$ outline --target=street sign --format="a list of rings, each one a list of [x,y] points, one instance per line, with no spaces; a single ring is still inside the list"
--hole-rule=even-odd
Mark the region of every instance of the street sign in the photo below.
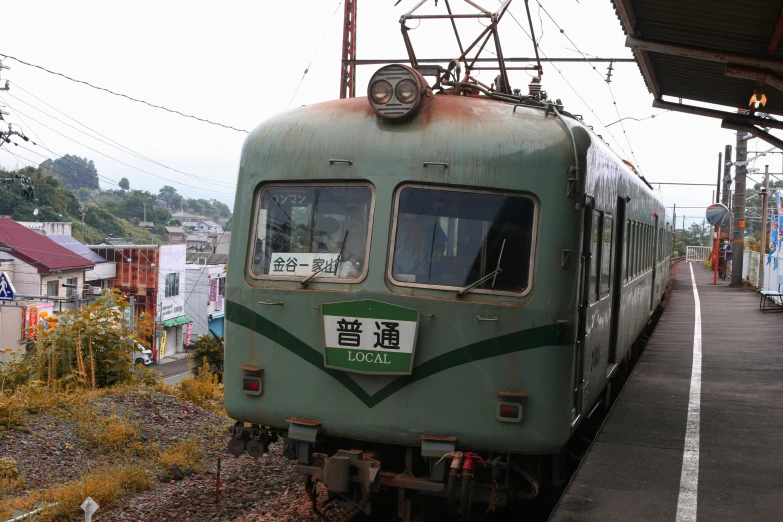
[[[706,218],[710,225],[718,227],[726,226],[730,223],[731,217],[729,209],[725,205],[716,203],[709,206],[706,211]]]
[[[16,292],[14,287],[7,273],[3,271],[0,275],[0,301],[13,301],[15,297]]]
[[[80,507],[85,513],[85,522],[91,522],[92,516],[100,507],[91,497],[87,497]]]

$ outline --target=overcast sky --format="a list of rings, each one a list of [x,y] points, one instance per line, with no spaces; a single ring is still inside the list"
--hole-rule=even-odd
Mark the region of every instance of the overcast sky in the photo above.
[[[343,6],[332,0],[216,2],[141,0],[123,4],[101,1],[46,2],[30,1],[4,3],[0,52],[158,105],[249,131],[270,116],[292,107],[338,98]],[[156,191],[166,183],[188,197],[215,198],[232,206],[239,156],[245,134],[164,112],[75,83],[8,59],[1,78],[11,80],[11,92],[0,93],[9,122],[17,123],[33,139],[55,153],[27,144],[33,151],[54,157],[68,153],[93,159],[101,176],[116,181],[127,176],[132,188]],[[605,77],[608,64],[544,64],[543,85],[552,98],[561,98],[567,111],[582,115],[620,156],[636,164],[649,181],[716,182],[718,153],[736,140],[733,132],[721,129],[719,120],[661,111],[651,107],[652,98],[635,63],[615,63],[611,85],[621,117],[649,118],[638,122],[629,120],[610,126],[618,118]],[[632,57],[624,42],[624,33],[609,0],[540,0],[560,29],[533,0],[529,2],[542,52],[549,57],[579,57],[565,34],[588,56]],[[417,0],[365,0],[358,0],[358,58],[402,58],[406,56],[398,20]],[[411,34],[418,57],[449,57],[459,55],[448,21],[425,20]],[[533,56],[532,43],[512,17],[505,16],[499,27],[505,57]],[[660,187],[668,206],[706,206],[711,202],[712,187]],[[103,135],[113,147],[54,120],[51,116],[90,133],[58,110]],[[358,70],[357,95],[365,95],[367,81],[378,66],[363,66]],[[484,29],[474,20],[460,23],[463,42]],[[514,0],[509,11],[528,29],[523,0]],[[757,161],[756,168],[769,162],[771,172],[781,172],[781,154]],[[511,74],[511,85],[525,90],[530,78],[523,71]],[[46,158],[10,145],[11,152],[38,163]],[[12,168],[25,161],[0,151],[0,164]],[[685,209],[686,224],[702,221],[703,209]],[[432,1],[420,11],[445,11],[443,1],[435,8]],[[485,70],[478,79],[488,85],[495,74]],[[770,147],[753,139],[748,148],[766,150]],[[451,4],[459,12],[473,9],[457,0]],[[498,0],[480,0],[484,7],[494,9]],[[315,58],[295,96],[296,88],[315,53]],[[127,148],[159,164],[142,159],[120,148]],[[112,188],[111,182],[101,181],[102,188]]]

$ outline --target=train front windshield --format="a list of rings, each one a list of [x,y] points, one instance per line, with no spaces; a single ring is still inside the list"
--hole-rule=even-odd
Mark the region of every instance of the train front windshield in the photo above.
[[[468,286],[500,268],[501,272],[476,287],[476,291],[519,294],[525,293],[530,286],[532,256],[536,211],[535,200],[529,196],[478,192],[420,186],[408,186],[398,192],[397,211],[391,277],[398,285],[458,289]]]
[[[330,279],[335,281],[360,279],[365,273],[368,251],[368,234],[371,227],[371,211],[373,200],[373,192],[369,186],[286,186],[269,186],[261,192],[258,204],[255,245],[252,262],[253,274],[262,278],[302,280],[310,276],[320,279]]]

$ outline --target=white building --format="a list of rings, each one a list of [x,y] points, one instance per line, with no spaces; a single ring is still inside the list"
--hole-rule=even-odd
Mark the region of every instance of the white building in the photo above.
[[[186,268],[186,277],[185,294],[187,298],[185,305],[186,314],[193,319],[191,341],[203,335],[210,335],[209,329],[213,331],[219,336],[223,336],[223,318],[225,302],[225,282],[224,265],[210,265],[188,264]]]
[[[183,227],[191,229],[195,229],[197,226],[200,219],[198,216],[182,211],[172,212],[172,219],[176,219],[181,223]]]
[[[192,321],[185,311],[185,300],[187,296],[185,290],[186,262],[186,245],[161,245],[159,249],[158,288],[158,294],[160,301],[156,322],[161,323],[166,334],[166,339],[164,347],[164,357],[176,353],[184,352],[188,326]]]
[[[47,235],[47,236],[56,234],[63,235],[72,235],[72,222],[16,222],[21,225],[33,230],[42,235]]]
[[[211,234],[220,234],[224,231],[221,225],[209,220],[200,220],[197,225],[197,230],[201,232],[205,232]]]

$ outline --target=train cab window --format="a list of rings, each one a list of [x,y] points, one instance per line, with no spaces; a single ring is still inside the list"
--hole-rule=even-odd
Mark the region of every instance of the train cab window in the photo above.
[[[533,249],[536,224],[537,207],[534,198],[525,195],[476,192],[447,188],[408,185],[397,192],[394,228],[392,232],[392,254],[388,275],[396,285],[455,290],[460,290],[495,272],[497,273],[471,290],[480,293],[502,293],[518,295],[526,293],[531,288]]]
[[[601,252],[601,277],[600,286],[602,295],[608,293],[611,282],[611,263],[613,247],[613,217],[605,214],[603,222],[603,244]]]
[[[601,219],[603,214],[598,211],[593,211],[593,217],[591,235],[590,270],[590,302],[596,302],[599,298],[598,288],[599,278],[599,272],[600,264],[599,264],[601,240],[600,236],[602,228]]]
[[[372,207],[374,200],[374,193],[370,185],[285,185],[267,186],[261,191],[257,205],[254,247],[251,251],[251,269],[254,276],[265,279],[303,280],[315,274],[314,281],[345,282],[354,282],[364,277],[367,267],[369,239],[372,223]]]

